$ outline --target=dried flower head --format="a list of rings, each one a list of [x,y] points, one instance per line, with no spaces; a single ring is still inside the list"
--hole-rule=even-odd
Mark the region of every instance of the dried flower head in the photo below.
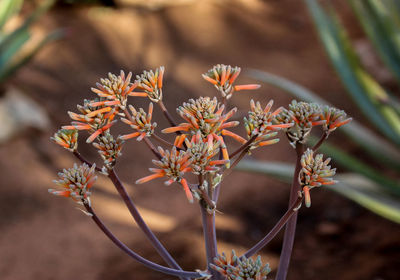
[[[183,178],[184,174],[191,171],[191,164],[190,153],[186,151],[180,150],[178,151],[175,146],[170,150],[172,151],[165,150],[158,146],[158,150],[162,157],[162,159],[158,161],[153,159],[153,163],[159,168],[150,168],[149,170],[155,174],[147,176],[136,181],[136,184],[141,184],[147,182],[156,178],[167,177],[168,179],[164,184],[169,185],[175,182],[179,182],[182,186],[189,201],[193,203],[193,198],[192,193],[189,187],[185,178]]]
[[[236,79],[240,73],[241,69],[237,66],[233,67],[229,65],[218,64],[211,69],[206,73],[201,75],[205,80],[213,84],[221,94],[223,98],[230,99],[234,91],[259,89],[260,85],[256,84],[238,85],[234,86],[233,84]]]
[[[191,136],[195,135],[200,131],[202,139],[206,139],[210,142],[216,141],[220,142],[220,146],[225,160],[229,160],[229,158],[224,141],[221,135],[226,135],[234,138],[242,143],[246,141],[241,137],[225,129],[236,126],[240,123],[236,121],[226,122],[238,109],[234,108],[226,114],[223,114],[224,109],[224,105],[220,105],[215,97],[212,99],[208,97],[201,97],[195,100],[190,99],[188,103],[185,103],[177,109],[178,114],[188,122],[186,123],[182,123],[175,127],[171,127],[163,130],[162,133],[170,133],[180,131],[188,133]]]
[[[289,109],[283,109],[275,118],[277,123],[282,124],[294,123],[292,127],[285,129],[291,145],[295,148],[296,143],[300,143],[304,144],[313,126],[324,124],[325,120],[320,119],[321,112],[321,108],[317,103],[298,102],[294,99],[290,105],[289,103]]]
[[[347,118],[347,114],[342,110],[329,106],[324,106],[321,111],[320,118],[321,120],[325,120],[325,123],[323,124],[323,128],[327,133],[333,132],[337,128],[348,123],[353,119],[351,118]]]
[[[236,256],[235,251],[232,250],[231,258],[227,258],[225,254],[219,255],[214,259],[214,264],[210,265],[213,269],[219,272],[223,275],[229,280],[265,280],[268,274],[271,270],[268,263],[263,266],[260,255],[255,261],[251,259],[244,256],[240,258]]]
[[[323,154],[317,154],[314,158],[314,151],[308,148],[301,158],[301,164],[302,168],[299,174],[299,182],[304,192],[306,206],[310,207],[311,203],[310,192],[309,194],[310,189],[324,185],[332,185],[338,182],[330,178],[336,174],[336,168],[332,169],[329,164],[331,159],[330,158],[323,160]]]
[[[276,136],[277,133],[273,131],[275,131],[293,126],[293,123],[283,123],[275,124],[275,118],[284,108],[279,108],[273,112],[270,111],[273,104],[273,100],[270,100],[263,110],[261,106],[260,102],[255,102],[251,99],[250,104],[251,111],[249,111],[249,116],[244,118],[244,124],[247,134],[247,138],[249,139],[255,136],[257,136],[251,147],[254,148],[261,146],[270,145],[279,142],[279,139],[275,139],[267,140],[270,138]]]
[[[162,100],[162,91],[164,68],[162,65],[153,72],[153,70],[148,71],[144,71],[140,76],[138,74],[136,77],[137,88],[144,91],[142,92],[136,92],[135,95],[138,96],[147,96],[152,101],[156,103]]]
[[[95,106],[117,106],[123,110],[126,108],[127,98],[130,95],[136,95],[131,92],[136,88],[136,84],[132,84],[131,81],[132,74],[130,71],[126,77],[125,74],[121,69],[120,75],[116,75],[108,72],[108,78],[104,78],[100,79],[100,83],[96,83],[97,88],[91,88],[91,90],[99,96],[103,100],[94,102],[90,105]]]
[[[186,146],[188,150],[187,151],[190,155],[191,164],[190,166],[193,173],[197,175],[202,174],[209,172],[214,172],[219,170],[218,165],[226,164],[230,161],[224,160],[211,160],[218,155],[219,151],[220,142],[216,141],[210,142],[203,140],[199,131],[196,135],[192,136],[191,141],[185,139]]]
[[[153,110],[153,103],[149,103],[148,113],[146,113],[141,107],[138,112],[132,105],[129,105],[129,108],[132,114],[132,117],[128,119],[124,118],[120,118],[123,122],[131,126],[131,127],[137,131],[120,137],[124,140],[132,138],[137,137],[137,141],[141,141],[144,137],[148,137],[152,135],[157,124],[151,122]]]
[[[91,167],[84,163],[78,167],[75,163],[72,169],[65,169],[57,175],[61,178],[58,180],[54,180],[55,184],[63,188],[62,190],[49,189],[49,192],[55,195],[69,197],[78,202],[88,203],[90,205],[89,197],[91,193],[89,190],[97,179],[97,176],[95,176],[95,167],[94,163]]]
[[[114,138],[110,133],[105,133],[105,135],[98,137],[98,142],[94,143],[93,144],[94,147],[98,149],[98,151],[101,156],[103,160],[105,165],[105,170],[103,171],[110,170],[111,170],[115,164],[118,157],[121,156],[121,151],[123,143],[123,140],[119,137],[115,139]]]
[[[75,129],[60,129],[54,135],[54,137],[50,138],[53,140],[59,145],[72,152],[76,151],[78,146],[77,140],[78,138],[78,131]]]
[[[113,120],[116,114],[115,108],[107,107],[103,105],[97,106],[90,105],[99,100],[84,100],[84,105],[77,105],[78,111],[82,114],[78,114],[73,112],[68,112],[71,119],[75,120],[68,126],[63,126],[62,129],[67,129],[88,130],[91,135],[85,142],[90,143],[110,128],[115,122]]]

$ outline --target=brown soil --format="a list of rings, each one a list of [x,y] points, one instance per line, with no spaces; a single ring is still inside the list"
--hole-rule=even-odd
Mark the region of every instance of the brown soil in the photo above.
[[[58,170],[71,166],[75,158],[48,140],[59,126],[69,122],[66,111],[71,110],[85,98],[93,97],[89,90],[99,78],[122,69],[136,73],[162,65],[166,67],[164,99],[170,109],[192,97],[214,94],[212,87],[201,79],[200,75],[215,64],[222,63],[260,69],[284,76],[309,87],[340,108],[347,110],[356,120],[363,118],[350,102],[329,64],[318,41],[303,2],[286,0],[276,1],[206,1],[151,11],[127,5],[115,10],[98,7],[58,8],[45,17],[40,28],[67,27],[69,32],[67,38],[46,48],[29,66],[21,70],[13,82],[42,104],[51,117],[53,125],[45,132],[29,131],[0,148],[0,167],[2,178],[0,185],[0,278],[4,280],[47,279],[67,280],[152,279],[174,279],[149,270],[134,262],[116,248],[102,235],[89,218],[76,209],[72,201],[51,196],[47,193]],[[335,193],[323,189],[313,192],[313,207],[301,210],[289,279],[341,279],[345,280],[372,279],[400,279],[400,227],[376,216]],[[131,141],[125,147],[117,169],[146,219],[162,241],[185,269],[204,268],[204,254],[201,225],[198,206],[189,204],[178,186],[165,187],[158,181],[142,185],[133,185],[134,181],[148,173],[151,156],[142,142]],[[236,172],[223,185],[217,220],[217,230],[221,251],[235,250],[241,252],[259,240],[274,224],[284,212],[287,205],[288,186],[265,177]],[[114,232],[137,252],[157,262],[162,262],[138,229],[133,224],[110,183],[104,178],[100,178],[92,199],[95,208]],[[291,161],[294,153],[283,140],[274,148],[267,148],[253,156],[260,159]],[[277,105],[286,105],[291,99],[287,94],[265,85],[250,97],[263,101],[274,99]],[[276,270],[281,243],[281,235],[262,251],[262,257]],[[240,93],[231,101],[233,105],[245,110],[250,98],[249,93]],[[98,160],[94,149],[82,142],[80,146],[82,153],[92,160]],[[166,123],[157,112],[155,117],[163,128]],[[343,148],[356,152],[356,148],[349,144]],[[332,138],[340,144],[341,134]],[[243,82],[252,80],[243,76],[239,79]],[[145,107],[147,99],[138,102]]]

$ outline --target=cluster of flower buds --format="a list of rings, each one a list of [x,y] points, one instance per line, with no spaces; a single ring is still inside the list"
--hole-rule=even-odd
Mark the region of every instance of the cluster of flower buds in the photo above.
[[[59,145],[72,152],[76,151],[78,146],[77,140],[78,138],[78,131],[75,129],[59,129],[54,135],[51,139],[54,141]]]
[[[214,260],[214,264],[211,264],[211,267],[226,277],[227,280],[265,280],[268,274],[271,270],[268,263],[263,266],[260,255],[254,262],[252,259],[243,256],[240,258],[236,255],[234,250],[232,250],[231,257],[229,258],[223,253],[217,256]]]
[[[219,170],[218,165],[223,165],[229,163],[229,160],[213,160],[213,158],[219,154],[219,150],[220,142],[214,142],[213,143],[207,142],[203,142],[200,131],[195,135],[193,135],[191,141],[185,138],[185,142],[188,150],[187,150],[190,155],[191,163],[191,172],[197,175],[204,174],[208,172],[215,172]]]
[[[104,78],[100,79],[100,83],[96,83],[97,88],[91,88],[92,92],[96,93],[102,100],[94,102],[90,105],[95,106],[114,106],[121,109],[122,111],[126,108],[128,96],[135,96],[135,93],[131,92],[136,88],[136,83],[132,84],[131,81],[132,74],[130,71],[126,77],[125,74],[121,69],[120,75],[116,75],[108,72],[108,78]]]
[[[78,167],[75,163],[72,169],[65,169],[57,175],[61,178],[58,180],[54,180],[56,185],[62,188],[62,190],[49,189],[49,192],[55,195],[67,197],[70,197],[74,200],[81,203],[85,203],[90,205],[90,201],[89,197],[91,193],[89,190],[97,179],[97,176],[95,176],[95,167],[94,163],[91,167],[84,163]]]
[[[106,131],[115,123],[114,118],[116,114],[115,108],[108,107],[104,105],[94,106],[91,104],[98,102],[98,100],[84,100],[84,105],[77,105],[78,111],[81,113],[79,114],[72,112],[68,112],[69,116],[74,120],[71,125],[63,126],[62,129],[68,129],[87,130],[91,134],[89,138],[87,138],[86,142],[89,143],[93,142],[98,136],[102,134]]]
[[[136,181],[136,184],[141,184],[157,178],[167,177],[168,179],[164,184],[169,185],[175,182],[179,182],[182,186],[189,201],[193,203],[193,198],[192,193],[189,187],[185,178],[183,178],[184,174],[191,171],[191,162],[190,153],[187,151],[179,150],[174,146],[171,151],[165,150],[158,146],[158,151],[162,157],[162,159],[158,161],[153,159],[153,163],[159,168],[150,168],[149,170],[155,174],[147,176]]]
[[[330,178],[335,175],[337,169],[331,169],[331,166],[329,164],[331,159],[330,158],[323,160],[323,154],[317,154],[314,158],[314,153],[312,149],[307,149],[301,158],[301,164],[302,168],[299,174],[299,182],[304,192],[306,206],[310,207],[311,204],[310,189],[324,185],[332,185],[338,182]]]
[[[325,120],[320,119],[321,112],[321,108],[317,103],[298,102],[294,99],[290,105],[289,103],[289,109],[283,109],[281,113],[276,116],[276,121],[280,124],[294,123],[292,127],[285,129],[291,145],[295,148],[297,143],[304,144],[313,126],[324,124]]]
[[[206,73],[202,75],[205,80],[213,84],[216,88],[221,94],[223,98],[227,99],[231,98],[234,91],[259,89],[260,85],[256,84],[238,85],[234,86],[233,84],[237,78],[241,71],[240,67],[233,67],[229,65],[218,64],[211,69]]]
[[[115,139],[110,133],[105,133],[105,135],[98,137],[98,142],[93,143],[93,146],[98,149],[98,151],[104,162],[105,166],[102,170],[105,174],[107,171],[112,169],[115,164],[118,157],[121,156],[121,152],[123,141],[120,136]]]
[[[141,107],[138,112],[132,105],[129,105],[129,108],[132,114],[132,115],[127,118],[121,118],[121,122],[122,121],[130,126],[137,131],[120,137],[125,140],[132,138],[137,137],[137,141],[141,141],[145,137],[150,137],[154,132],[154,130],[157,125],[154,121],[154,123],[151,122],[152,118],[153,108],[153,103],[149,103],[148,113],[146,113]]]
[[[236,126],[240,123],[236,121],[226,122],[237,110],[236,108],[231,109],[228,113],[224,114],[224,105],[219,104],[216,98],[201,97],[195,100],[190,99],[188,103],[185,103],[177,109],[178,114],[188,122],[186,123],[182,123],[175,127],[171,127],[163,130],[162,133],[171,133],[179,131],[182,132],[187,133],[191,136],[201,133],[201,138],[209,143],[209,146],[213,146],[213,142],[219,142],[220,148],[223,154],[224,160],[229,160],[229,157],[222,135],[227,135],[243,141],[244,139],[233,133],[225,129]],[[179,140],[182,141],[187,135],[183,134]]]
[[[347,118],[347,114],[342,110],[332,107],[325,105],[321,110],[320,119],[325,121],[324,125],[323,123],[323,128],[325,132],[329,134],[329,133],[334,131],[337,128],[348,123],[353,119],[351,118]]]
[[[279,108],[272,113],[271,110],[273,104],[272,100],[268,102],[264,109],[261,106],[260,102],[255,102],[251,99],[250,104],[251,111],[249,111],[248,118],[244,117],[244,124],[246,131],[248,140],[252,138],[252,137],[256,137],[252,144],[252,148],[274,144],[279,142],[279,138],[269,139],[276,136],[278,134],[275,131],[293,126],[293,123],[283,123],[275,124],[275,118],[284,108]]]
[[[150,100],[156,103],[162,101],[162,91],[164,68],[162,65],[153,72],[153,70],[148,71],[144,71],[141,75],[137,75],[135,83],[137,83],[137,88],[144,92],[136,92],[136,96],[140,96],[149,97]]]

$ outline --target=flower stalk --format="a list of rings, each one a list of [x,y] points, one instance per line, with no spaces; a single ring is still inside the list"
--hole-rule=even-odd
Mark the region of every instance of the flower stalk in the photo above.
[[[286,225],[280,260],[277,273],[276,280],[285,280],[286,278],[292,253],[296,229],[298,212],[296,210],[289,219]],[[294,173],[290,192],[289,205],[289,210],[294,202],[295,203],[298,194],[301,190],[299,180],[298,180],[301,169],[301,157],[304,151],[304,145],[297,141],[296,148],[296,155],[297,153],[296,165]]]

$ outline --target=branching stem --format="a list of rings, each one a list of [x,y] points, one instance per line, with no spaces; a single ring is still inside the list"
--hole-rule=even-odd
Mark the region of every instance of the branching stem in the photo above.
[[[187,279],[204,277],[207,274],[203,273],[178,270],[159,265],[144,258],[139,255],[133,251],[129,248],[116,237],[105,225],[95,213],[91,207],[88,204],[84,203],[84,205],[88,213],[90,213],[92,219],[96,224],[103,232],[114,244],[131,257],[140,263],[151,269],[167,274],[177,276],[183,279]]]
[[[138,210],[129,196],[124,187],[114,170],[110,171],[108,176],[113,183],[123,200],[130,212],[135,221],[139,227],[143,232],[160,255],[166,262],[170,267],[181,270],[181,268],[172,257],[147,225],[140,214]]]

